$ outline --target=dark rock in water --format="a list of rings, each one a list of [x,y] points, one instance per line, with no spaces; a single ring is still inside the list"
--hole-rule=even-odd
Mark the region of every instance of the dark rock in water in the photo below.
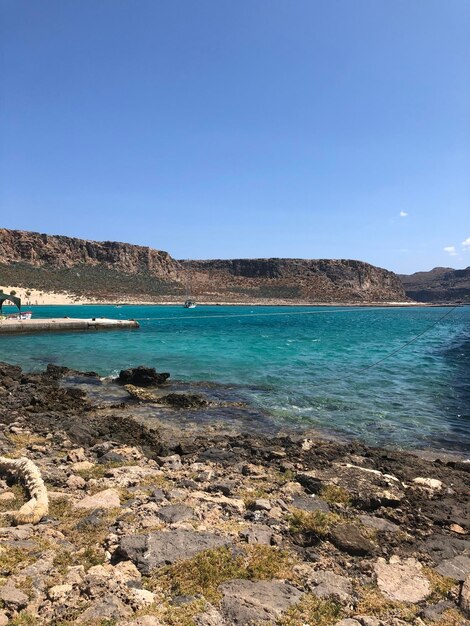
[[[123,559],[131,560],[143,575],[147,575],[155,568],[163,565],[190,558],[205,550],[229,545],[232,541],[227,537],[219,536],[209,532],[199,532],[180,529],[167,532],[158,532],[146,534],[125,536],[121,540],[116,556]]]
[[[271,623],[292,605],[300,600],[303,593],[290,584],[277,581],[265,581],[231,580],[221,585],[219,589],[223,594],[221,608],[228,622],[234,626],[244,626],[251,624]]]
[[[329,512],[330,509],[328,504],[323,500],[319,498],[305,495],[295,495],[292,502],[292,506],[303,511],[308,512],[318,511]]]
[[[47,365],[46,372],[47,376],[55,380],[58,380],[65,376],[70,370],[66,367],[60,366],[55,365],[51,363]]]
[[[122,385],[131,384],[140,387],[149,387],[163,384],[170,377],[170,373],[157,373],[154,367],[153,368],[142,366],[137,367],[124,370],[121,370],[119,376],[115,381]]]
[[[177,408],[198,408],[208,406],[209,402],[204,398],[197,394],[174,393],[170,393],[159,398],[159,402]]]
[[[369,556],[374,554],[376,550],[376,546],[360,532],[358,528],[352,524],[345,523],[337,526],[332,530],[329,537],[332,543],[340,550],[354,556]]]

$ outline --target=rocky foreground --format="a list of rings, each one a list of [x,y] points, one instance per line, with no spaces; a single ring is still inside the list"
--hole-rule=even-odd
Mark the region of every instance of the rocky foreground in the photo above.
[[[28,497],[12,475],[0,475],[0,625],[69,624],[101,625],[242,626],[250,624],[288,626],[399,626],[403,624],[449,626],[470,624],[470,541],[468,537],[470,464],[459,460],[426,460],[401,452],[306,438],[298,435],[266,437],[249,434],[222,434],[208,427],[188,433],[178,431],[179,413],[208,402],[198,394],[174,393],[163,375],[157,379],[150,369],[126,373],[119,380],[127,399],[104,407],[98,398],[66,384],[66,370],[51,366],[42,374],[25,374],[17,367],[0,364],[0,455],[12,458],[29,457],[40,469],[49,493],[50,510],[38,525],[12,525],[10,511],[17,510]],[[131,417],[144,403],[151,408],[164,406],[175,426],[168,430],[160,419],[151,425]],[[92,385],[99,379],[90,373]]]

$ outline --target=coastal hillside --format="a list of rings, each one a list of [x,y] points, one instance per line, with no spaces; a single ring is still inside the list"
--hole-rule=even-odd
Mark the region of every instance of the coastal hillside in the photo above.
[[[465,269],[457,270],[451,268],[437,267],[427,272],[419,272],[409,275],[401,275],[400,278],[404,286],[407,296],[412,299],[422,302],[462,302],[466,303],[470,302],[470,266]]]
[[[177,261],[169,253],[147,247],[111,241],[97,242],[68,237],[5,229],[0,229],[0,286],[13,285],[26,289],[71,293],[81,297],[117,301],[179,301],[185,297],[186,285],[190,288],[192,298],[208,302],[257,302],[261,303],[290,302],[382,302],[407,300],[402,284],[394,273],[357,260],[255,259],[189,261]]]

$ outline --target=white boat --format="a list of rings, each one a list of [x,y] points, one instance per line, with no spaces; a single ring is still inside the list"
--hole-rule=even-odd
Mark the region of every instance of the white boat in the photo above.
[[[184,308],[190,309],[194,309],[197,305],[195,300],[191,299],[190,294],[190,290],[191,284],[190,286],[191,278],[190,271],[188,270],[186,282],[186,299],[184,303]]]

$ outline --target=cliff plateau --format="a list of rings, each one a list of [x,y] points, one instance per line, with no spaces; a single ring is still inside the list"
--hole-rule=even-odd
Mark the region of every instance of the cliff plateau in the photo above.
[[[49,291],[66,291],[82,297],[116,301],[180,301],[184,298],[186,284],[190,286],[191,296],[201,301],[214,302],[298,303],[303,302],[372,302],[405,301],[406,297],[400,281],[394,273],[360,261],[351,260],[263,259],[210,260],[202,261],[177,261],[166,252],[146,247],[117,242],[97,242],[68,237],[5,229],[0,229],[0,285],[12,285]]]

